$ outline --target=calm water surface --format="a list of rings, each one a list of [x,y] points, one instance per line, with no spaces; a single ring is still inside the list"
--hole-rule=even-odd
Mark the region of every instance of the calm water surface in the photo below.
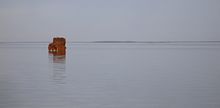
[[[25,44],[0,44],[0,108],[220,108],[220,44],[133,44],[69,44],[66,56],[54,56],[47,53],[47,44]]]

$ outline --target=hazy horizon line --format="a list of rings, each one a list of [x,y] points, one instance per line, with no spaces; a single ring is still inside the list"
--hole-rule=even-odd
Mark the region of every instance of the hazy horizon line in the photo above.
[[[67,41],[67,43],[220,43],[220,41]],[[49,41],[16,41],[18,42],[12,41],[2,41],[4,42],[0,42],[1,43],[52,43]]]

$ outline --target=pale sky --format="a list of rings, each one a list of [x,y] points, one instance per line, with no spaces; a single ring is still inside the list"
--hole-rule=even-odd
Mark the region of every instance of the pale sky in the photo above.
[[[216,40],[220,41],[220,0],[0,0],[0,42],[7,41],[50,41],[53,36],[65,35],[69,42],[70,41],[97,41],[101,40],[140,41],[185,41],[189,40],[194,41],[205,41]]]

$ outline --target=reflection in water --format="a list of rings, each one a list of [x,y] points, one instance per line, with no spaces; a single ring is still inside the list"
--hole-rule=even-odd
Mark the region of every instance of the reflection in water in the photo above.
[[[49,53],[49,60],[52,65],[52,69],[53,73],[52,77],[53,81],[57,84],[64,84],[65,82],[66,73],[65,72],[65,60],[66,58],[65,54]]]

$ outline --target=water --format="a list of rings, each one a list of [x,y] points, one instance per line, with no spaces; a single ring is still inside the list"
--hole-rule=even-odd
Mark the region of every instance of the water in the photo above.
[[[124,44],[82,43],[75,44],[71,43],[66,47],[68,47],[66,56],[53,56],[47,53],[47,44],[33,43],[5,44],[0,44],[0,108],[220,108],[220,44],[151,44]]]

